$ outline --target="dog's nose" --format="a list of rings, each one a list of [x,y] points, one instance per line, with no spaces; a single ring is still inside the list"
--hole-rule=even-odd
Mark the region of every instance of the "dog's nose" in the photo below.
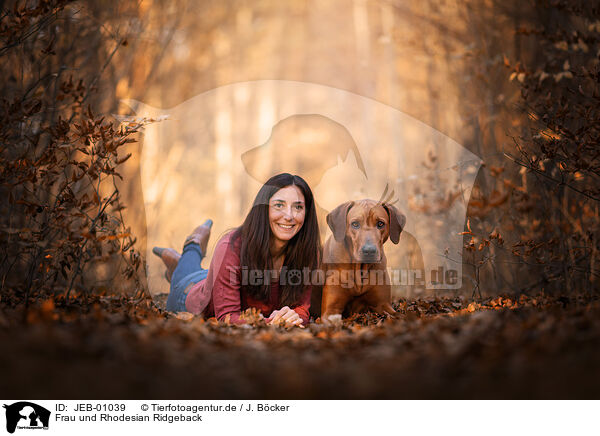
[[[372,256],[376,255],[377,251],[377,247],[375,245],[371,244],[366,244],[362,247],[361,251],[363,255],[368,256]]]

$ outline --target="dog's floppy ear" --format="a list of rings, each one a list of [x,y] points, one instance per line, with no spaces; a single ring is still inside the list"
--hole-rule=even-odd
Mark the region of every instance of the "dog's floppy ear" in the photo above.
[[[327,223],[333,233],[334,238],[338,243],[344,240],[346,232],[346,218],[349,210],[355,203],[351,201],[342,204],[337,207],[326,216]]]
[[[394,244],[398,244],[400,235],[404,227],[406,222],[406,218],[395,206],[388,204],[383,204],[384,208],[387,210],[390,222],[390,228],[389,235],[390,239]]]

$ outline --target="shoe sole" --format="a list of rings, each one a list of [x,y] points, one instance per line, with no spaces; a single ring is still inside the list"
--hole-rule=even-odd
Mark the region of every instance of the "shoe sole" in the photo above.
[[[152,252],[154,254],[159,257],[163,256],[162,255],[162,253],[165,249],[166,248],[158,247],[153,247]]]

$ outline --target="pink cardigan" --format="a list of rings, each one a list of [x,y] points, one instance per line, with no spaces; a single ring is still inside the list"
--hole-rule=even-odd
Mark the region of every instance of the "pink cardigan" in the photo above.
[[[248,295],[240,286],[241,278],[240,258],[241,242],[239,238],[231,245],[233,230],[221,238],[217,244],[209,269],[207,278],[192,286],[187,295],[185,304],[187,311],[196,314],[203,312],[206,317],[215,316],[218,320],[224,321],[229,314],[229,322],[235,324],[242,324],[246,322],[240,318],[240,313],[246,309],[252,307],[260,309],[265,318],[269,317],[273,311],[281,308],[279,296],[279,282],[272,282],[271,287],[271,294],[268,302],[257,300]],[[291,307],[301,317],[304,325],[308,324],[311,295],[311,287],[307,286],[299,302]]]

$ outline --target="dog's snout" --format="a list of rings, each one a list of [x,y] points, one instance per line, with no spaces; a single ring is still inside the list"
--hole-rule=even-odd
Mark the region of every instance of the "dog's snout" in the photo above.
[[[377,254],[377,248],[375,245],[371,244],[366,244],[362,247],[361,251],[363,255],[368,256],[373,256]]]

